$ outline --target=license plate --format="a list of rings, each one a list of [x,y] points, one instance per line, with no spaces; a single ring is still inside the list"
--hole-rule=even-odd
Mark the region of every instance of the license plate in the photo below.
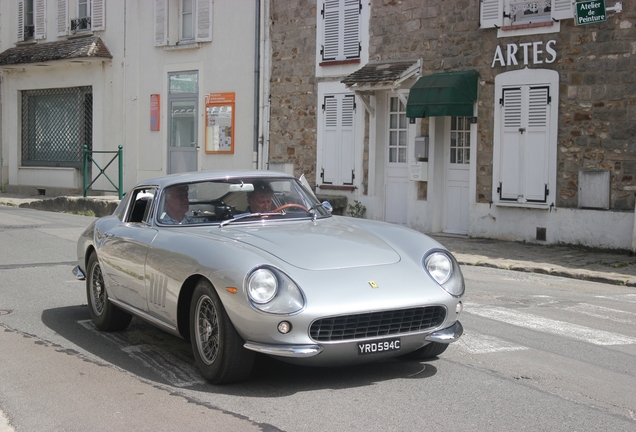
[[[399,337],[395,339],[373,341],[359,342],[357,343],[358,355],[378,354],[386,352],[397,351],[401,350],[401,341]]]

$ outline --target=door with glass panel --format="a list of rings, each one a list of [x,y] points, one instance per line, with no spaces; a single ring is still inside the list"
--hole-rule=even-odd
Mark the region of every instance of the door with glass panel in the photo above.
[[[182,72],[169,74],[168,113],[169,120],[168,131],[168,174],[175,173],[197,171],[198,167],[198,126],[197,117],[198,95],[198,72]]]
[[[397,95],[390,95],[388,99],[388,120],[387,153],[385,172],[385,221],[394,223],[407,224],[407,201],[408,179],[407,149],[408,135],[408,127],[406,115],[406,107]]]
[[[449,142],[445,147],[446,171],[444,233],[467,234],[469,222],[469,188],[470,148],[470,117],[451,117],[447,119],[446,125],[450,124]]]

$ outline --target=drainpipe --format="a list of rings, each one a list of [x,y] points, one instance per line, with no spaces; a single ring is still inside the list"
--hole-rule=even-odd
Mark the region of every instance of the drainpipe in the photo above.
[[[260,109],[258,140],[259,138],[258,163],[258,169],[268,169],[269,135],[269,131],[271,96],[269,91],[270,87],[270,65],[271,57],[269,35],[269,14],[270,0],[262,0],[260,27],[260,90],[259,111]]]
[[[260,111],[260,61],[261,25],[261,19],[260,0],[255,0],[255,47],[254,70],[254,141],[252,166],[255,170],[259,168],[259,151]]]

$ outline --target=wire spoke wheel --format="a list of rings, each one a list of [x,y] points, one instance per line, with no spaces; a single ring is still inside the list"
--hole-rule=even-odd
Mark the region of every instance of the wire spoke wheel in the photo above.
[[[210,382],[216,384],[222,384],[243,381],[250,375],[254,360],[254,353],[243,347],[244,341],[235,329],[217,292],[208,280],[202,278],[194,288],[190,305],[190,338],[194,357],[201,374]]]
[[[87,264],[86,291],[89,310],[93,322],[98,329],[105,331],[118,331],[123,330],[128,327],[132,319],[132,315],[117,307],[109,301],[108,294],[104,280],[104,275],[96,253],[94,251],[90,256]]]
[[[198,326],[197,339],[197,345],[198,349],[201,354],[201,358],[206,364],[210,365],[216,360],[219,350],[219,327],[218,316],[214,304],[209,296],[202,296],[199,300],[196,307],[196,313]]]
[[[105,293],[102,272],[98,262],[95,260],[91,268],[90,288],[89,288],[92,306],[94,311],[97,316],[101,316],[103,314],[105,305]]]

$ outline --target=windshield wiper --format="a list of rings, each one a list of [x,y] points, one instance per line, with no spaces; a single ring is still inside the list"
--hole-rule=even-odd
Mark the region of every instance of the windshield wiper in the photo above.
[[[266,212],[264,213],[245,213],[239,214],[234,216],[233,219],[228,219],[222,222],[222,223],[218,226],[223,227],[231,223],[244,219],[252,217],[263,217],[279,215],[282,213],[276,212]]]

